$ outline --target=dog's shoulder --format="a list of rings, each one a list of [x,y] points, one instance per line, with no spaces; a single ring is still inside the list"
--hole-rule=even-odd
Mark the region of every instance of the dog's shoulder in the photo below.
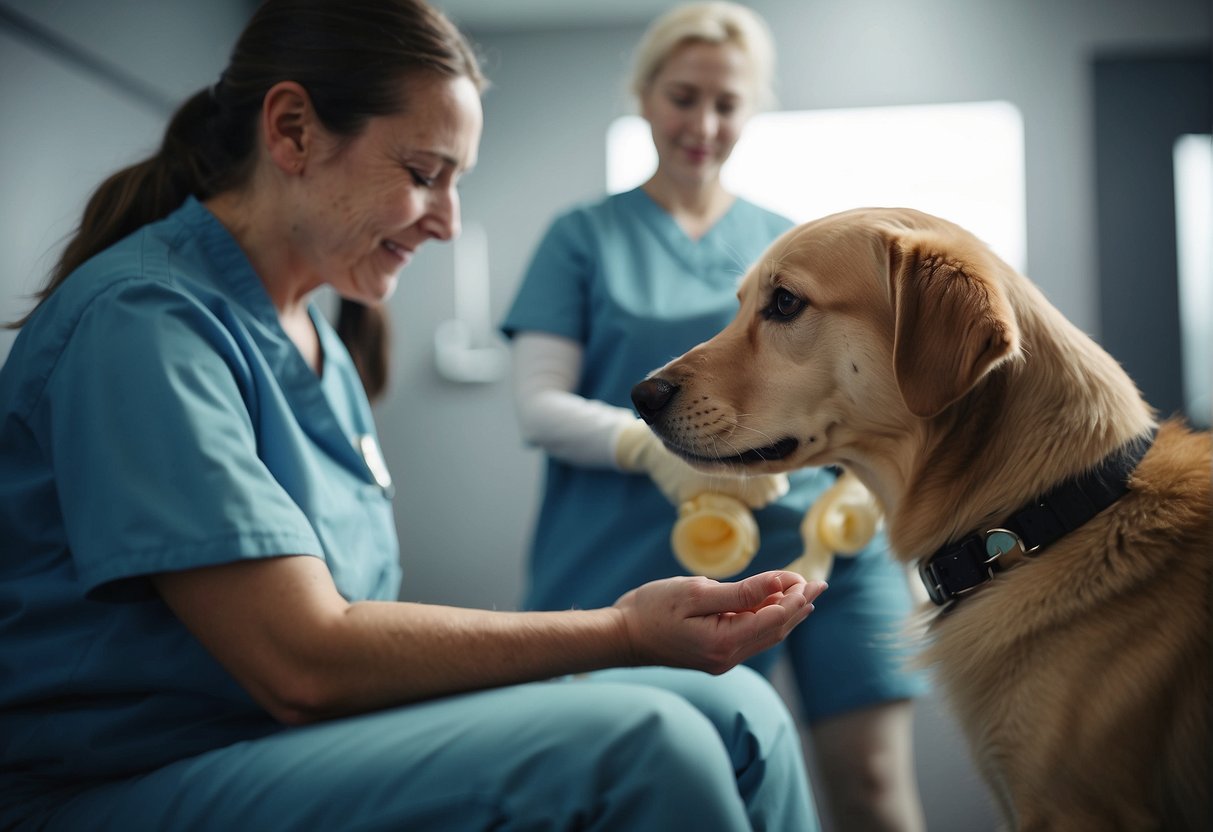
[[[1177,537],[1195,536],[1197,542],[1203,541],[1205,551],[1213,558],[1213,436],[1207,431],[1194,431],[1179,419],[1171,419],[1160,426],[1155,443],[1134,472],[1130,480],[1130,494],[1127,501],[1134,509],[1136,528],[1165,530]]]

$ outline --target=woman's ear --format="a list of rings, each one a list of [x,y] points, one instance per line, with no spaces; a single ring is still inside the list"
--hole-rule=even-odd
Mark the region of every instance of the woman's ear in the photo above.
[[[934,417],[968,392],[987,372],[1019,351],[1019,330],[1012,309],[998,281],[997,262],[993,257],[961,245],[951,245],[946,235],[908,232],[897,235],[890,243],[890,286],[895,318],[894,351],[894,373],[901,395],[910,412],[922,418]]]
[[[298,174],[303,172],[310,157],[316,153],[317,122],[309,95],[301,85],[292,81],[284,81],[276,84],[267,92],[263,100],[261,116],[262,133],[268,155],[278,168],[288,174]]]

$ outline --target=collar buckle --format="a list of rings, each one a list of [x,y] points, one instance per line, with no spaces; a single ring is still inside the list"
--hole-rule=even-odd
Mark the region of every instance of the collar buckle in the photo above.
[[[1022,559],[1035,556],[1041,546],[1027,547],[1019,535],[1008,529],[996,527],[968,536],[957,545],[933,557],[919,562],[918,571],[932,602],[938,605],[944,605],[973,592],[994,578],[996,573],[1017,565]]]

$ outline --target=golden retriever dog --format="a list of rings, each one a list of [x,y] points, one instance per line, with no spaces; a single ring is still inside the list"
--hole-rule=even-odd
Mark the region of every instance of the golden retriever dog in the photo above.
[[[740,286],[740,314],[721,333],[655,372],[633,389],[635,407],[670,448],[702,470],[767,472],[837,463],[855,474],[881,502],[894,555],[916,565],[933,600],[923,651],[1011,828],[1021,830],[1209,830],[1210,825],[1210,569],[1213,552],[1210,437],[1172,420],[1157,426],[1154,412],[1116,361],[1061,315],[1036,287],[971,234],[950,222],[910,209],[857,209],[798,226],[779,238],[749,270]]]

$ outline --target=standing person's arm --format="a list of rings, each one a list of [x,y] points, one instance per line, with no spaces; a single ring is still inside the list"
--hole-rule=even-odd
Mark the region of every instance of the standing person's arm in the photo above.
[[[552,457],[574,465],[598,468],[617,468],[615,450],[621,432],[638,421],[636,415],[629,409],[586,398],[576,393],[582,373],[584,350],[581,344],[569,338],[537,331],[522,331],[515,335],[512,343],[514,402],[523,441],[541,448]]]
[[[550,612],[500,612],[401,602],[347,602],[338,592],[324,563],[312,556],[288,556],[159,575],[152,579],[165,601],[224,667],[274,717],[286,723],[303,723],[447,694],[611,667],[661,664],[721,673],[781,640],[812,611],[812,600],[825,587],[788,572],[764,573],[736,583],[720,583],[704,578],[674,578],[650,583],[629,592],[607,609]]]
[[[514,397],[518,420],[524,440],[567,463],[589,467],[608,468],[649,475],[670,501],[676,505],[706,491],[737,497],[757,509],[786,493],[789,484],[786,475],[723,476],[700,473],[664,447],[659,439],[629,410],[576,394],[581,372],[584,348],[572,339],[540,332],[524,331],[514,335]]]

